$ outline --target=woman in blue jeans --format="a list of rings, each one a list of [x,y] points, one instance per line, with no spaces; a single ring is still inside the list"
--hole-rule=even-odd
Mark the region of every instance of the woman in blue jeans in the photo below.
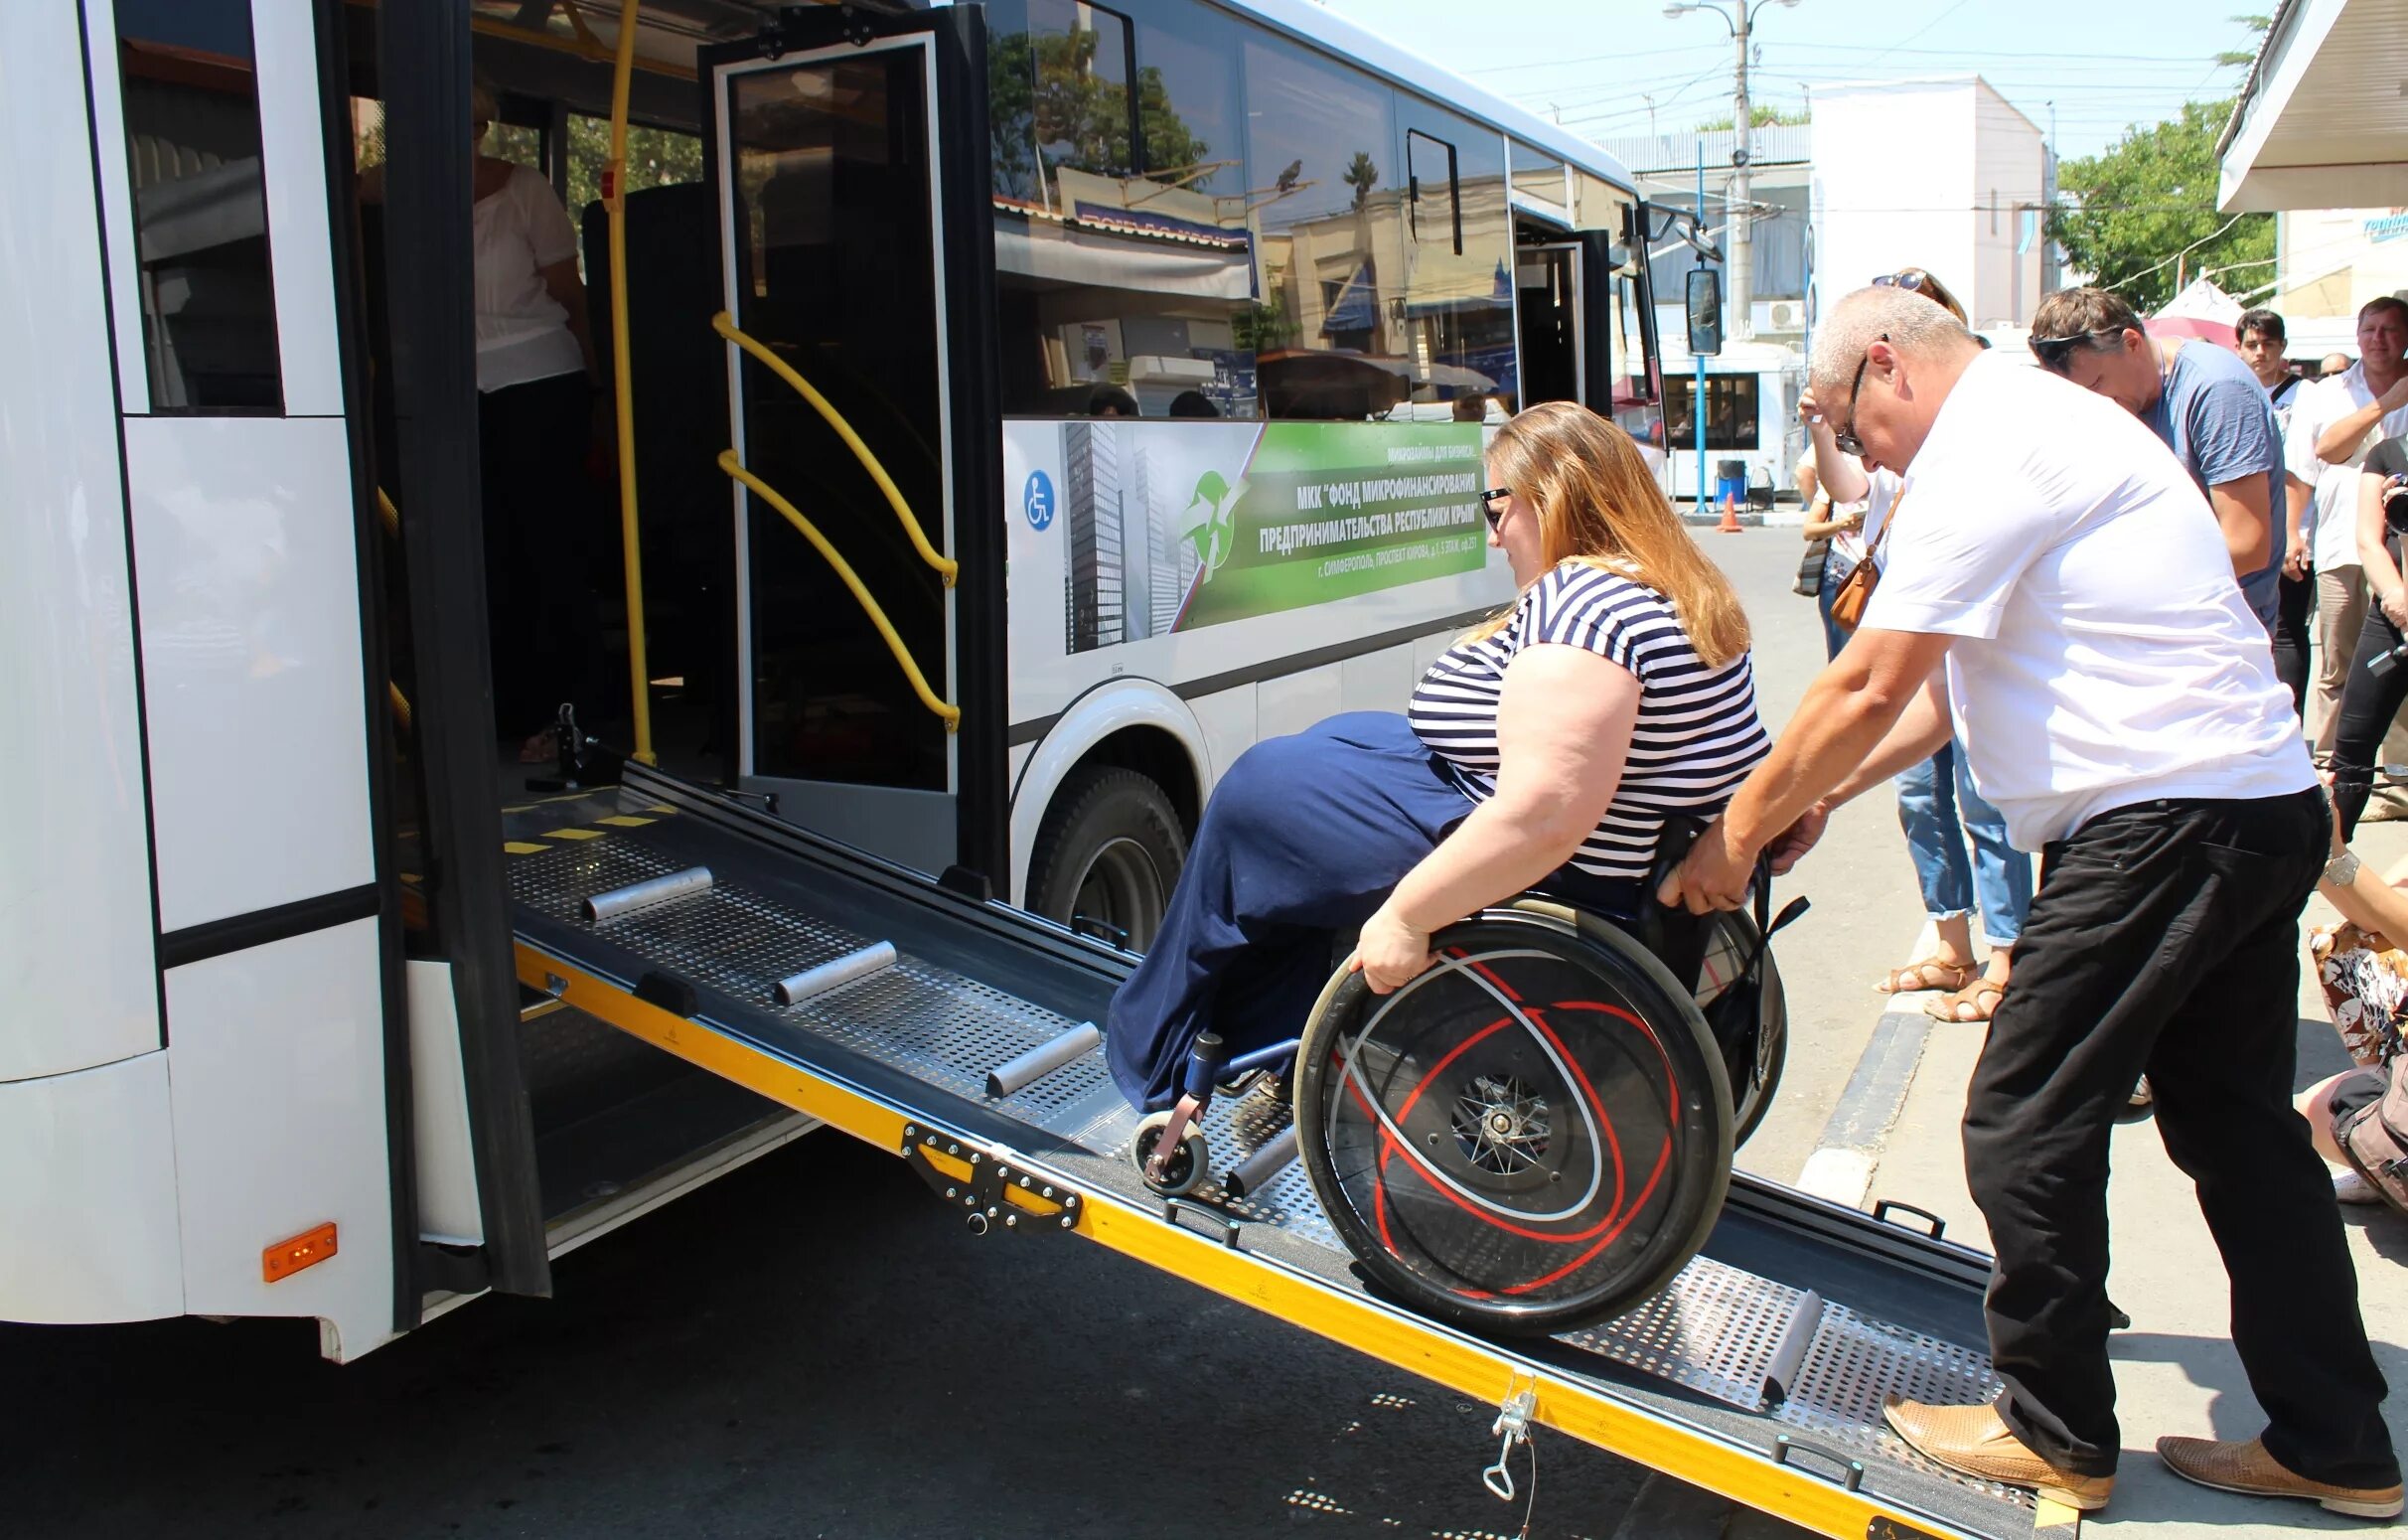
[[[1942,1020],[1983,1023],[1991,1018],[2009,982],[2013,947],[2020,937],[2032,892],[2032,857],[2009,845],[2003,817],[1973,786],[1962,751],[1952,744],[1897,778],[1899,817],[1936,938],[1933,952],[1890,972],[1875,988],[1886,994],[1931,990],[1945,991],[1925,1011]],[[1824,526],[1834,539],[1818,602],[1830,656],[1836,657],[1847,636],[1831,617],[1831,603],[1850,566],[1869,557],[1879,562],[1880,529],[1901,502],[1901,479],[1887,470],[1869,470],[1859,458],[1841,453],[1809,390],[1801,392],[1798,411],[1808,430],[1822,495],[1838,505],[1866,503],[1853,530],[1833,519]],[[1875,283],[1894,284],[1931,299],[1964,320],[1964,311],[1937,279],[1920,268],[1906,268]],[[1986,962],[1974,956],[1970,922],[1976,902],[1992,949]]]
[[[2008,984],[2012,950],[2021,934],[2032,891],[2032,857],[2010,846],[2003,816],[1974,789],[1962,751],[1953,743],[1897,778],[1899,819],[1937,939],[1933,954],[1892,972],[1878,988],[1886,993],[1934,988],[1950,991],[1925,1008],[1938,1019],[1971,1022],[1989,1021]],[[1991,949],[1987,964],[1977,969],[1972,947],[1971,912],[1977,902]]]

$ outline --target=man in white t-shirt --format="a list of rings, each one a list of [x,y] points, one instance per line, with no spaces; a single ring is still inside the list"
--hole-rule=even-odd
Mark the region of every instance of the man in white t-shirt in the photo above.
[[[2386,296],[2367,303],[2357,317],[2357,337],[2362,361],[2339,375],[2299,388],[2285,435],[2289,476],[2315,489],[2310,510],[2301,516],[2316,583],[2315,749],[2320,761],[2331,758],[2344,684],[2367,612],[2367,594],[2357,537],[2357,467],[2372,444],[2408,430],[2408,303]]]
[[[2401,1511],[2400,1468],[2379,1413],[2386,1387],[2368,1349],[2331,1182],[2292,1104],[2300,913],[2325,863],[2329,818],[2262,627],[2242,600],[2229,552],[2193,479],[2144,422],[2053,375],[1981,354],[1960,323],[1909,297],[1870,288],[1845,298],[1819,330],[1810,383],[1843,447],[1906,475],[1880,586],[1851,645],[1812,685],[1778,743],[1667,887],[1695,910],[1737,905],[1759,849],[1791,863],[1819,835],[1830,808],[1933,750],[1954,727],[1981,791],[2005,814],[2017,847],[2044,851],[2043,877],[1971,1083],[1964,1125],[1968,1180],[1997,1250],[1987,1309],[1993,1364],[2007,1388],[1993,1406],[1936,1407],[1895,1400],[1885,1411],[1901,1438],[1943,1465],[2092,1509],[2107,1502],[2121,1445],[2109,1359],[2107,1181],[2110,1129],[2137,1077],[2149,1074],[2168,1155],[2192,1178],[2232,1284],[2232,1335],[2269,1425],[2255,1441],[2159,1440],[2160,1457],[2186,1478],[2376,1517]]]

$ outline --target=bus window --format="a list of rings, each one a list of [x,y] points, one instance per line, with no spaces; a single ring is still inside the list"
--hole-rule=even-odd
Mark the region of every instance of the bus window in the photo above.
[[[1518,405],[1519,384],[1515,342],[1511,236],[1502,136],[1406,96],[1397,105],[1406,129],[1408,235],[1402,249],[1405,264],[1404,351],[1413,407],[1410,416],[1480,421],[1489,400],[1508,413]]]
[[[1131,42],[1128,20],[1116,12],[1077,0],[1003,0],[988,5],[990,117],[994,187],[997,195],[1034,202],[1049,213],[1067,213],[1067,191],[1057,177],[1063,168],[1105,177],[1133,170],[1134,105],[1129,87]]]
[[[630,194],[666,186],[699,184],[704,180],[702,140],[697,134],[631,123],[628,130],[625,176],[626,190]],[[588,209],[599,203],[601,178],[609,159],[610,125],[606,117],[571,112],[566,120],[566,207],[573,219],[581,223]],[[508,150],[496,147],[491,152],[516,159]],[[580,272],[584,271],[585,249],[580,241]],[[502,125],[496,125],[496,141],[500,140]]]
[[[1234,26],[1200,9],[1153,3],[1128,16],[1067,0],[1007,0],[989,7],[992,158],[1002,396],[1007,413],[1055,416],[1126,413],[1133,400],[1137,415],[1258,416],[1254,351],[1243,336],[1254,308]],[[1135,51],[1134,91],[1123,64],[1125,46]]]
[[[1397,299],[1402,297],[1403,183],[1393,122],[1393,92],[1352,72],[1286,45],[1250,40],[1245,48],[1250,211],[1262,298],[1251,325],[1266,405],[1273,418],[1334,419],[1383,417],[1408,396],[1410,385]]]
[[[479,147],[479,153],[522,164],[548,176],[543,128],[530,123],[504,121],[494,123]],[[356,169],[363,171],[385,163],[383,105],[373,98],[353,97],[352,112]]]
[[[1566,165],[1561,159],[1517,141],[1511,147],[1513,188],[1516,193],[1570,215]]]
[[[1755,374],[1730,375],[1709,374],[1706,379],[1707,390],[1706,446],[1708,450],[1752,450],[1758,447],[1758,378]],[[1695,444],[1692,408],[1696,384],[1690,377],[1675,375],[1665,380],[1666,404],[1671,442],[1674,447],[1691,447]]]
[[[249,13],[247,0],[118,0],[115,7],[150,398],[154,411],[279,414],[283,403]]]

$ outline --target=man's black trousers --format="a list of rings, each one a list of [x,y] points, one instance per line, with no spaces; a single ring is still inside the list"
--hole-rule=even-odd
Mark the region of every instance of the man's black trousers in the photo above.
[[[2111,1127],[2142,1072],[2150,1076],[2166,1153],[2191,1179],[2231,1281],[2233,1340],[2268,1422],[2264,1443],[2295,1473],[2355,1488],[2396,1483],[2400,1472],[2379,1409],[2387,1389],[2363,1335],[2354,1274],[2327,1169],[2293,1106],[2301,913],[2325,859],[2329,825],[2320,793],[2310,790],[2270,799],[2154,801],[2108,812],[2045,848],[2042,880],[2015,954],[2015,975],[1973,1075],[1963,1132],[1968,1174],[1998,1255],[1987,1306],[1993,1360],[2007,1387],[1997,1406],[2013,1430],[2042,1459],[2078,1474],[2112,1474],[2121,1448],[2109,1359],[2107,1177]],[[2127,1246],[2153,1244],[2146,1232],[2125,1236]]]
[[[2408,661],[2401,661],[2379,674],[2372,666],[2408,641],[2378,605],[2370,603],[2337,710],[2338,718],[2332,761],[2334,805],[2341,817],[2344,839],[2352,837],[2370,792],[2382,743],[2408,694]],[[2391,540],[2394,561],[2398,560],[2398,538]]]

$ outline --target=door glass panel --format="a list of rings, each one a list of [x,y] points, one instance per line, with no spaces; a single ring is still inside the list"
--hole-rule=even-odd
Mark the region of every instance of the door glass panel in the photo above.
[[[1580,311],[1577,284],[1578,247],[1560,245],[1523,248],[1518,254],[1517,282],[1520,295],[1521,383],[1524,387],[1523,406],[1548,400],[1580,400]]]
[[[737,323],[779,355],[835,405],[886,469],[933,542],[945,546],[939,349],[924,55],[905,49],[738,75],[728,80]],[[947,736],[836,573],[776,509],[747,494],[753,707],[753,773],[768,777],[947,791]],[[780,379],[748,356],[742,361],[743,453],[749,468],[808,517],[855,569],[938,694],[952,698],[942,579],[922,561],[870,474],[816,411]]]

